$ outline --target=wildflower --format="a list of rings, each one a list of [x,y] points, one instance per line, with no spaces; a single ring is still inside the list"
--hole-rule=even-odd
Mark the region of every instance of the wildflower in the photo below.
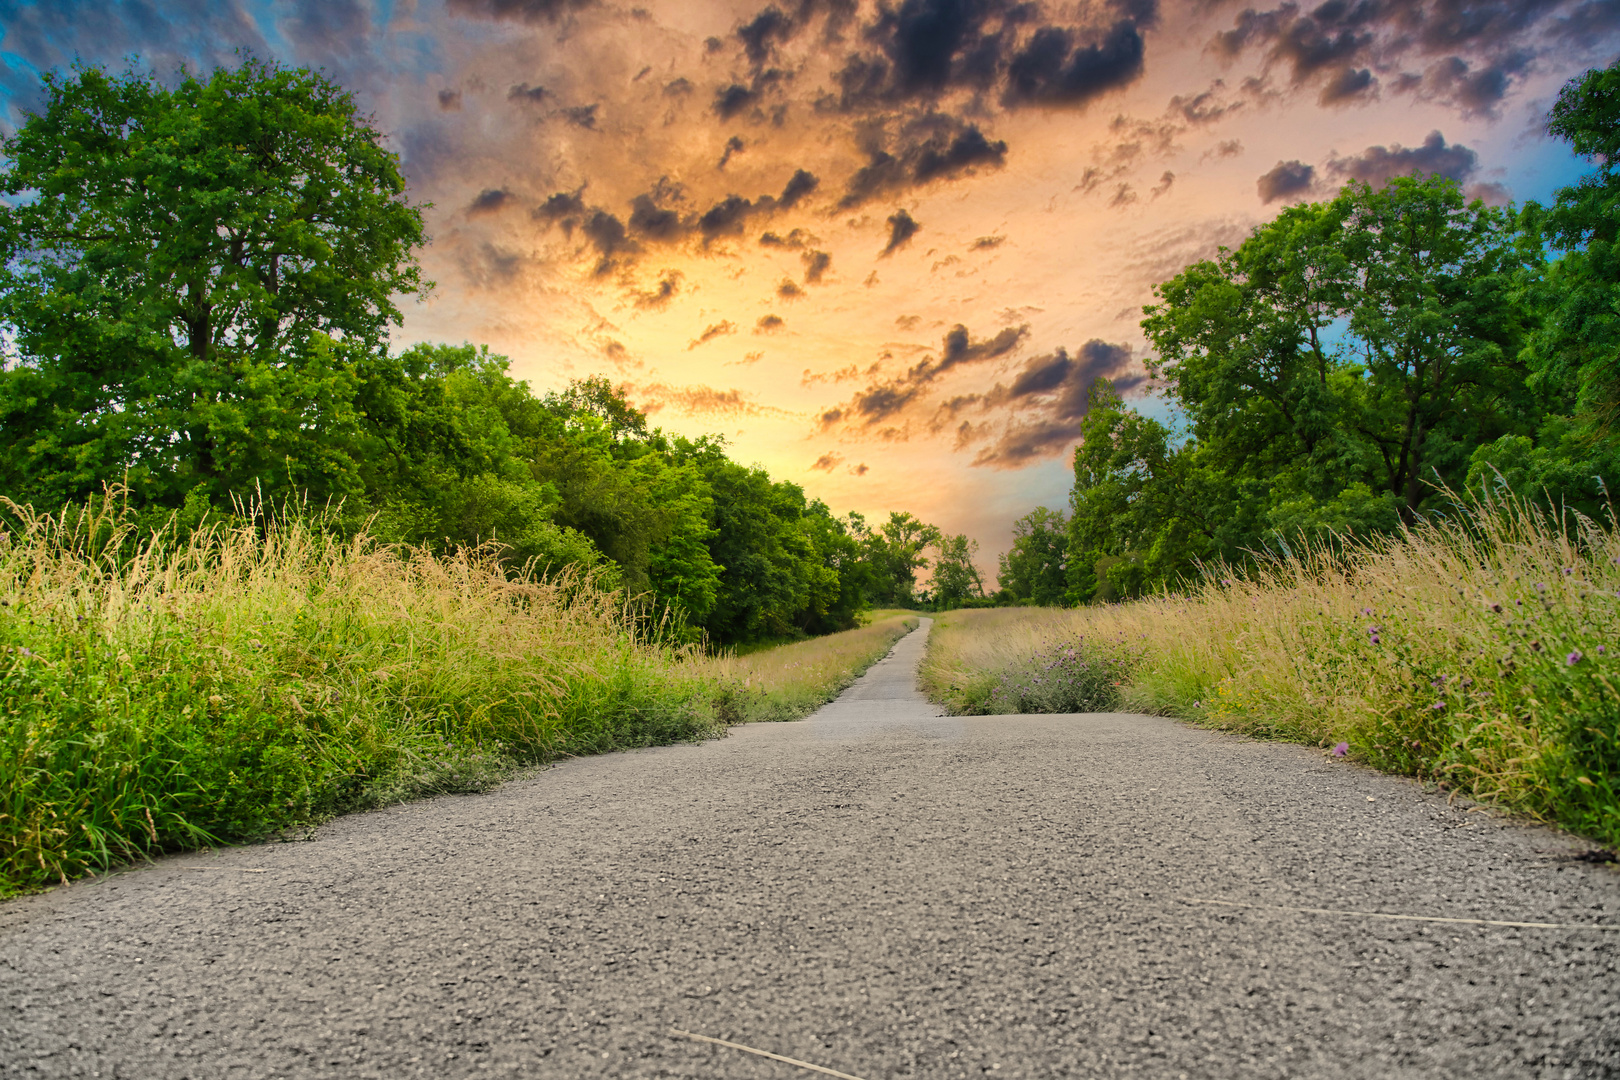
[[[1573,572],[1572,568],[1566,568],[1562,571],[1566,576],[1570,576]]]
[[[34,657],[36,654],[26,647],[19,646],[18,651],[23,655],[27,657]]]
[[[1342,758],[1347,755],[1349,747],[1347,742],[1341,741],[1332,748],[1331,753],[1334,757]]]
[[[1373,614],[1373,610],[1369,607],[1364,607],[1362,612],[1364,616],[1370,616]]]
[[[1445,709],[1445,702],[1442,700],[1434,703],[1430,706],[1431,710],[1438,711]]]
[[[1537,582],[1532,585],[1538,592],[1545,593],[1547,588],[1544,583]]]
[[[1379,633],[1375,630],[1369,630],[1370,640],[1370,644],[1377,645],[1381,643],[1381,639]]]
[[[1600,644],[1596,648],[1597,654],[1601,655],[1605,654],[1606,650],[1605,646]]]
[[[1583,658],[1583,654],[1580,650],[1576,649],[1566,655],[1566,666],[1574,666],[1580,662]]]
[[[1532,640],[1530,643],[1530,648],[1534,651],[1539,652],[1542,650],[1542,646],[1539,640]]]
[[[1495,613],[1500,613],[1504,610],[1501,604],[1497,602],[1493,602],[1489,604],[1489,610]]]

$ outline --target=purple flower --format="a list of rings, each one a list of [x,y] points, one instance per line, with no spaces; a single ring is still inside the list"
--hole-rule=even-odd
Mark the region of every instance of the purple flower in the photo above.
[[[1334,757],[1342,758],[1347,755],[1349,748],[1348,743],[1341,741],[1332,748],[1331,753]]]
[[[1375,630],[1369,631],[1370,639],[1370,644],[1377,645],[1381,643],[1381,639],[1377,631]]]
[[[1583,655],[1580,650],[1576,649],[1571,651],[1566,657],[1566,662],[1567,666],[1573,666],[1577,664],[1583,659]]]
[[[1600,644],[1596,648],[1597,654],[1601,655],[1605,654],[1606,650],[1605,646]]]
[[[1363,616],[1369,616],[1373,614],[1373,610],[1369,607],[1363,607]]]
[[[1445,705],[1444,701],[1437,701],[1431,705],[1431,710],[1439,711],[1444,709]]]

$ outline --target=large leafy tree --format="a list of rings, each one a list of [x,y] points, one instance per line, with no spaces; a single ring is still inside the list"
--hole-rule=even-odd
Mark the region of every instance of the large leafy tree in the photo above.
[[[1267,534],[1307,526],[1390,527],[1396,514],[1410,522],[1434,498],[1437,484],[1461,485],[1473,449],[1483,441],[1532,429],[1536,411],[1519,357],[1530,326],[1523,298],[1537,267],[1507,211],[1465,200],[1457,184],[1443,177],[1397,177],[1380,188],[1352,182],[1332,202],[1289,208],[1232,251],[1194,265],[1159,287],[1142,325],[1159,356],[1152,366],[1188,418],[1198,468],[1230,489],[1204,491],[1200,502],[1224,501],[1210,536],[1223,555],[1260,543]]]
[[[137,497],[172,506],[194,491],[217,497],[253,489],[338,496],[361,490],[369,385],[390,376],[384,338],[400,317],[396,299],[425,288],[412,251],[424,241],[421,211],[407,201],[397,159],[346,92],[320,75],[253,61],[205,77],[182,73],[171,87],[155,77],[87,69],[44,77],[45,105],[0,145],[6,163],[0,179],[0,319],[12,348],[0,385],[0,481],[10,493],[48,501],[83,498],[126,474]]]
[[[1592,433],[1612,443],[1620,442],[1620,281],[1620,63],[1588,71],[1563,87],[1549,117],[1547,130],[1597,166],[1576,185],[1558,190],[1553,207],[1526,206],[1525,223],[1532,236],[1545,239],[1562,254],[1551,266],[1543,296],[1547,309],[1546,322],[1534,339],[1532,357],[1536,367],[1535,380],[1555,394],[1576,390],[1578,409]]]

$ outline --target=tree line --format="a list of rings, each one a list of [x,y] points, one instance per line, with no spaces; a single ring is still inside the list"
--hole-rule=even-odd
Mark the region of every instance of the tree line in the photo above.
[[[1377,187],[1353,181],[1329,201],[1290,206],[1238,244],[1158,285],[1141,325],[1153,350],[1148,370],[1182,422],[1170,425],[1143,414],[1102,381],[1092,391],[1067,511],[1042,508],[1016,522],[1014,545],[1001,562],[1002,598],[1024,603],[1071,604],[1134,597],[1196,577],[1200,566],[1289,553],[1298,542],[1386,532],[1450,511],[1459,500],[1511,493],[1607,520],[1620,458],[1620,64],[1587,72],[1565,84],[1547,120],[1547,130],[1597,166],[1575,185],[1557,191],[1552,206],[1494,207],[1466,199],[1455,180],[1413,174]]]
[[[422,209],[408,200],[398,161],[346,92],[317,73],[250,60],[237,67],[172,80],[86,68],[43,76],[44,106],[4,140],[0,192],[0,495],[44,509],[91,502],[116,485],[142,525],[193,528],[244,503],[314,507],[325,527],[432,550],[494,542],[514,570],[579,568],[644,603],[680,633],[721,647],[847,629],[868,606],[929,603],[917,574],[934,563],[936,590],[979,591],[970,543],[899,511],[878,522],[835,513],[798,487],[731,459],[723,438],[667,436],[599,375],[540,396],[511,374],[507,359],[468,344],[389,348],[401,300],[428,291],[415,254],[426,242]]]

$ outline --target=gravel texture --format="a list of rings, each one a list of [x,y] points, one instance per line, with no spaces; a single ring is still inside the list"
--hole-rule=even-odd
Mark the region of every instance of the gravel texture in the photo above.
[[[913,689],[928,621],[839,700],[806,722],[735,728],[725,740],[569,761],[483,795],[436,799],[334,821],[308,840],[189,855],[0,906],[0,1075],[28,1077],[598,1077],[789,1078],[815,1075],[791,1065],[669,1035],[670,1027],[726,1039],[863,1077],[1594,1077],[1620,1074],[1620,932],[1407,922],[1274,909],[1312,907],[1447,917],[1620,926],[1620,872],[1572,857],[1587,846],[1554,831],[1514,825],[1317,752],[1128,715],[944,718]],[[1185,897],[1270,905],[1238,909],[1185,903]]]

